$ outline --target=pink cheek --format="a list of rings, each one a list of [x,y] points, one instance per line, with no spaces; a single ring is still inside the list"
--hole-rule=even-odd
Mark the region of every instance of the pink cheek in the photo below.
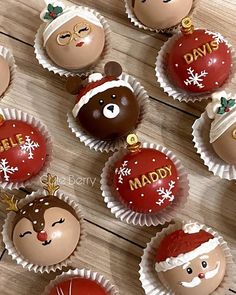
[[[99,119],[101,116],[101,112],[98,110],[94,110],[93,113],[93,118],[95,119]]]

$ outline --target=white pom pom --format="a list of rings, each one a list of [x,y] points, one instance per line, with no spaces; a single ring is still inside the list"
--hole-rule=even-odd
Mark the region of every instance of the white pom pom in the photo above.
[[[182,228],[184,232],[184,233],[188,234],[192,234],[200,232],[201,228],[202,230],[202,225],[198,224],[200,223],[194,222],[191,222],[184,224]]]
[[[102,79],[103,77],[104,76],[100,73],[95,73],[91,74],[88,78],[88,81],[89,83],[94,82],[96,82]]]

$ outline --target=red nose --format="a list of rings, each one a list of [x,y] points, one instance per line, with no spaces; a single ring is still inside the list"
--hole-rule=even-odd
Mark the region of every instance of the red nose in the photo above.
[[[205,278],[205,274],[203,273],[201,273],[197,276],[201,279],[204,279]]]
[[[46,231],[42,231],[37,234],[37,239],[42,242],[47,241],[47,235]]]

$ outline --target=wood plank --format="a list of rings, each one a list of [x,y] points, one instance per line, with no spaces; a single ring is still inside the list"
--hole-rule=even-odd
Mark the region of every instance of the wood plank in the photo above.
[[[51,170],[58,175],[61,179],[65,179],[65,184],[61,187],[77,198],[86,211],[86,218],[90,221],[138,244],[144,246],[149,238],[155,234],[155,228],[144,229],[129,226],[115,219],[103,202],[100,190],[100,173],[109,155],[92,152],[77,140],[67,127],[66,120],[66,113],[73,107],[73,100],[65,92],[62,80],[58,77],[43,70],[33,57],[33,48],[4,36],[0,35],[0,42],[13,49],[19,68],[19,75],[13,91],[1,104],[2,106],[17,107],[35,115],[44,121],[48,126],[53,136],[55,151],[54,161]],[[236,206],[235,187],[232,183],[218,179],[208,172],[196,153],[192,142],[191,127],[196,117],[183,113],[183,112],[151,100],[150,105],[150,113],[140,133],[140,138],[146,141],[156,142],[166,146],[175,152],[189,171],[191,188],[188,206],[180,216],[185,216],[202,220],[210,225],[215,226],[218,230],[235,239],[235,210]],[[68,176],[96,179],[94,187],[87,185],[70,184]],[[207,191],[209,198],[204,198]],[[208,217],[204,217],[208,212]]]

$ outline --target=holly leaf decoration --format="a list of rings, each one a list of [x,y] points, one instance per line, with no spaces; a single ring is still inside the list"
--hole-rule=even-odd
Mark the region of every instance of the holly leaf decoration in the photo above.
[[[225,97],[221,97],[221,103],[223,107],[227,107],[227,103],[228,103],[227,99]]]
[[[51,15],[50,17],[49,12],[46,12],[44,16],[44,19],[46,19],[50,20],[51,19]]]
[[[63,12],[63,11],[62,7],[58,6],[54,8],[54,13],[57,15]]]
[[[228,107],[231,108],[234,106],[235,106],[235,99],[230,99],[228,102]]]
[[[49,12],[51,12],[55,9],[54,8],[52,4],[48,4],[48,7],[47,8]]]
[[[217,110],[217,114],[220,114],[221,115],[225,113],[225,107],[219,107],[218,112]]]
[[[47,9],[48,10],[46,13],[45,12],[44,19],[48,20],[52,20],[56,19],[59,15],[60,14],[63,12],[63,8],[60,6],[56,6],[55,8],[52,4],[48,4]]]

